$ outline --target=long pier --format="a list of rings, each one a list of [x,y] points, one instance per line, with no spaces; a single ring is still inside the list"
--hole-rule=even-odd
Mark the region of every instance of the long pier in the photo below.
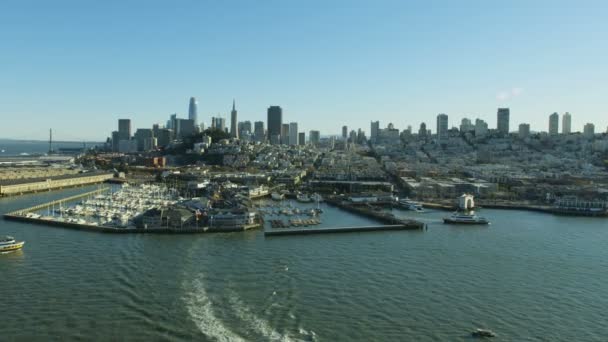
[[[267,230],[263,231],[265,236],[275,236],[298,235],[323,234],[336,233],[370,232],[371,231],[379,231],[410,230],[421,230],[418,226],[399,224],[393,225],[381,225],[371,226],[349,227],[314,228],[303,228],[305,229],[298,228],[295,229],[291,228],[286,228]]]
[[[63,203],[74,201],[86,197],[95,195],[107,192],[111,189],[108,187],[102,187],[104,188],[97,189],[92,191],[79,194],[65,198],[63,198],[26,208],[21,209],[4,214],[5,217],[12,216],[18,216],[23,215],[30,212],[34,212],[43,209],[56,205]]]

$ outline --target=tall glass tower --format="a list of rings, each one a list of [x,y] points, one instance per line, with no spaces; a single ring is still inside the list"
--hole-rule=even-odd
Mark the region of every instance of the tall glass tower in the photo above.
[[[190,99],[189,106],[189,114],[188,118],[191,120],[193,120],[195,127],[198,123],[197,116],[197,105],[198,105],[197,101],[195,97],[191,97]]]

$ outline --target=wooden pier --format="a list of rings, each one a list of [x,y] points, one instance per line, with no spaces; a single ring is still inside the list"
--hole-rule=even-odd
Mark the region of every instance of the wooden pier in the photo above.
[[[109,192],[110,188],[106,186],[102,187],[102,188],[68,197],[48,202],[34,206],[10,212],[5,214],[4,217],[13,216],[19,216],[24,215],[27,213],[33,212],[47,208],[52,206],[74,201],[83,198]]]

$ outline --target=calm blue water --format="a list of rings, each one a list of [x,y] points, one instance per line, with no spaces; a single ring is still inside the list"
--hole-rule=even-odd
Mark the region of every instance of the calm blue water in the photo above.
[[[500,334],[494,341],[605,341],[608,331],[606,324],[608,301],[608,221],[601,219],[560,217],[533,212],[484,210],[483,215],[493,220],[490,227],[451,227],[439,223],[444,212],[400,213],[420,218],[430,225],[425,232],[382,232],[265,238],[261,232],[197,235],[117,235],[84,232],[0,220],[0,234],[11,234],[28,242],[23,252],[0,256],[0,285],[3,307],[0,311],[0,334],[2,340],[46,341],[50,340],[291,341],[448,341],[470,340],[468,334],[474,327],[488,327]],[[0,211],[4,212],[90,189],[82,188],[0,200]],[[357,222],[357,217],[325,211],[334,222]]]
[[[0,139],[0,158],[3,157],[8,157],[17,156],[23,153],[32,154],[44,154],[48,152],[49,148],[48,142],[32,141],[18,141],[4,140]],[[83,147],[83,142],[59,142],[57,143],[53,143],[53,149],[66,148],[79,148]],[[87,142],[86,147],[92,147],[100,143]]]

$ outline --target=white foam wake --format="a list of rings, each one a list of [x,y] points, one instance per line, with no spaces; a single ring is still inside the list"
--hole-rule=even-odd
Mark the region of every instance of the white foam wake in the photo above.
[[[192,280],[191,290],[187,291],[184,300],[191,318],[196,325],[203,334],[218,341],[235,342],[246,341],[244,339],[229,329],[216,315],[213,308],[213,304],[210,300],[203,283],[203,278]]]
[[[238,318],[249,328],[256,333],[263,336],[265,341],[287,342],[304,341],[293,337],[286,333],[282,334],[273,328],[268,321],[259,317],[254,313],[251,310],[247,305],[242,302],[236,293],[232,290],[228,290],[230,294],[228,300],[231,308]],[[299,334],[306,335],[314,339],[315,335],[313,331],[310,333],[300,327]]]

